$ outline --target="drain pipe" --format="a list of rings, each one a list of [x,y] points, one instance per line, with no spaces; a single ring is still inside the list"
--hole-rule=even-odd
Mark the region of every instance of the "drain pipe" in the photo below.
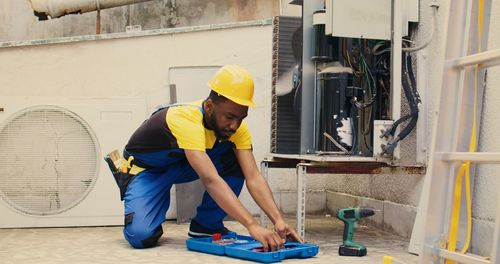
[[[35,16],[37,16],[39,20],[46,20],[50,18],[56,18],[61,17],[68,14],[79,14],[104,9],[127,5],[150,1],[153,0],[30,0]]]

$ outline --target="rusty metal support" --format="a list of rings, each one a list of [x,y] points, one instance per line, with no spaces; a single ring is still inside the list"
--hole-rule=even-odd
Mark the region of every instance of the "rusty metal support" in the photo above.
[[[97,11],[96,20],[96,35],[100,35],[101,31],[101,19],[100,12],[101,10],[99,0],[96,0]]]

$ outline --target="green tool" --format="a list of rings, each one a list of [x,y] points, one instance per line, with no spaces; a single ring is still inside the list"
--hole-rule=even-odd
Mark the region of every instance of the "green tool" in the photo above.
[[[349,208],[339,209],[337,213],[337,218],[344,222],[343,240],[343,244],[339,248],[339,255],[344,256],[365,256],[367,253],[367,249],[363,244],[355,242],[353,240],[354,233],[356,224],[361,218],[371,216],[375,214],[374,209],[364,208],[354,208],[353,207]]]

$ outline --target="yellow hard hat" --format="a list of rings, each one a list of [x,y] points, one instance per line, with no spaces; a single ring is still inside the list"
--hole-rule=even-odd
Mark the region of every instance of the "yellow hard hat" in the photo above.
[[[227,65],[220,68],[211,79],[207,83],[210,88],[214,91],[223,96],[236,103],[245,106],[253,106],[257,105],[253,101],[254,85],[252,75],[248,71],[237,65]]]

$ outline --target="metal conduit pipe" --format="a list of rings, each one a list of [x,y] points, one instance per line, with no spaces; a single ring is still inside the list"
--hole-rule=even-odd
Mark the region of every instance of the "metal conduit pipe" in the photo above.
[[[46,20],[50,18],[57,18],[63,16],[67,14],[77,14],[121,6],[145,2],[153,0],[30,0],[33,9],[35,14],[39,20]]]

